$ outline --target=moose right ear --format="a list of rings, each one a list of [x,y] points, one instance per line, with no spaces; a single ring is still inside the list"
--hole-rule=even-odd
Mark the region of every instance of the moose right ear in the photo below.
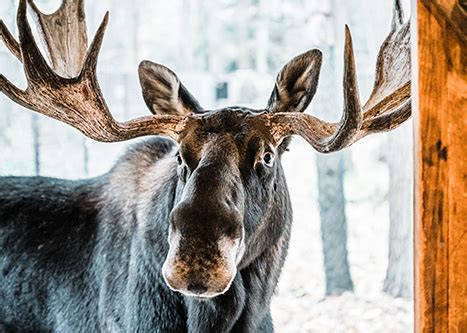
[[[267,108],[271,113],[288,112],[303,112],[307,107],[311,101],[316,91],[319,77],[322,60],[322,53],[317,49],[313,49],[294,58],[290,61],[282,68],[277,77],[274,89],[269,99]]]
[[[186,88],[180,81],[174,72],[164,66],[145,60],[140,63],[138,71],[140,82],[142,89],[143,97],[148,107],[153,114],[164,115],[187,115],[191,113],[198,113],[202,112],[202,108],[198,102],[189,92]]]

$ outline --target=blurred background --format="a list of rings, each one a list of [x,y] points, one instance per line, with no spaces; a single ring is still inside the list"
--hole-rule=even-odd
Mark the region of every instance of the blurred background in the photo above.
[[[261,109],[265,106],[278,71],[291,58],[311,48],[321,48],[324,58],[319,87],[313,102],[307,111],[329,121],[337,121],[341,115],[344,24],[348,24],[352,32],[362,101],[366,100],[372,88],[377,52],[390,27],[392,2],[388,0],[236,0],[203,1],[199,0],[145,1],[87,0],[86,9],[89,30],[88,35],[92,37],[106,10],[110,10],[110,22],[99,59],[98,76],[105,97],[114,116],[119,120],[125,120],[149,113],[143,101],[137,76],[137,66],[141,60],[148,59],[170,67],[206,109],[238,104]],[[283,160],[293,203],[294,224],[289,253],[272,306],[274,322],[277,332],[411,332],[413,319],[412,289],[412,131],[410,121],[392,133],[369,136],[343,152],[326,155],[318,154],[300,138],[296,138]],[[106,173],[129,143],[103,144],[86,139],[74,129],[19,107],[0,95],[0,175],[37,175],[77,179]],[[0,71],[19,86],[26,87],[20,63],[1,44],[0,49]],[[1,0],[0,16],[11,30],[15,31],[16,0]],[[42,12],[51,13],[59,7],[60,0],[35,0]],[[408,3],[404,3],[407,19],[409,11]]]

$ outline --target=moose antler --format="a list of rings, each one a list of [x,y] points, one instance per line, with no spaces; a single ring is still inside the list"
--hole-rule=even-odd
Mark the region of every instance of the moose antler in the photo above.
[[[44,16],[30,0],[28,0],[37,21],[51,61],[52,69],[47,63],[34,40],[26,15],[27,5],[26,0],[20,0],[17,16],[19,35],[19,44],[1,21],[0,23],[0,34],[7,47],[22,62],[28,85],[24,91],[16,87],[2,75],[0,75],[0,89],[12,100],[25,107],[71,125],[92,139],[108,142],[126,140],[140,136],[162,134],[176,139],[182,127],[182,116],[163,116],[155,115],[143,117],[122,123],[116,121],[110,113],[101,92],[96,75],[97,60],[108,19],[108,12],[105,16],[93,40],[87,49],[87,41],[84,8],[84,0],[64,0],[62,6],[53,14]]]
[[[52,15],[45,15],[29,0],[20,0],[17,18],[19,34],[19,44],[0,20],[0,36],[12,53],[22,62],[28,85],[23,92],[0,74],[0,90],[18,104],[73,126],[92,139],[109,142],[126,140],[145,135],[164,135],[176,139],[184,128],[188,118],[197,119],[200,115],[152,115],[121,123],[116,121],[111,115],[100,90],[96,75],[97,60],[108,18],[106,14],[88,49],[84,9],[84,0],[64,0],[60,8]],[[339,123],[330,123],[309,115],[297,112],[260,113],[254,116],[265,121],[277,143],[285,137],[296,134],[302,136],[318,151],[327,153],[343,149],[368,134],[391,130],[409,118],[411,113],[410,94],[410,47],[409,22],[404,24],[400,0],[395,0],[392,27],[378,54],[375,83],[369,99],[362,107],[360,103],[351,35],[347,25],[345,32],[344,67],[344,113]],[[52,68],[45,60],[35,42],[26,15],[28,1],[38,25]],[[156,88],[164,90],[162,95],[173,98],[171,81],[175,82],[180,95],[180,82],[166,70],[156,75]],[[308,104],[316,88],[321,56],[319,52],[310,51],[306,57],[315,59],[314,64],[307,74],[313,77],[306,102]],[[181,103],[188,94],[182,89]],[[143,63],[143,71],[153,67]],[[285,71],[294,72],[293,67]],[[299,67],[303,65],[299,60]]]
[[[363,137],[372,133],[387,131],[393,129],[401,124],[411,116],[410,82],[410,22],[403,24],[403,15],[400,0],[395,0],[391,30],[381,47],[378,55],[376,67],[376,75],[373,90],[367,102],[362,107],[360,103],[351,36],[347,25],[345,31],[344,68],[344,110],[343,115],[339,123],[332,123],[324,121],[310,115],[296,112],[282,113],[266,113],[262,115],[268,120],[273,135],[279,142],[282,138],[295,134],[302,136],[319,152],[326,153],[337,151],[346,147]]]

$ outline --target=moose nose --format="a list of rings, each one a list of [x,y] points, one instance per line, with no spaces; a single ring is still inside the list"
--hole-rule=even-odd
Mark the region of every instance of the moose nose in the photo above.
[[[197,295],[200,295],[205,293],[208,289],[207,287],[201,284],[189,284],[187,288],[187,290]]]

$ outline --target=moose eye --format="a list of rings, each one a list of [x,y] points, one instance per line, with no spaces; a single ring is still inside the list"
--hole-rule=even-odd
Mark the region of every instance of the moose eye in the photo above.
[[[266,152],[263,156],[263,161],[264,165],[268,167],[272,167],[274,162],[274,157],[273,153],[269,152]]]
[[[186,167],[181,167],[179,174],[179,177],[181,181],[186,182],[187,178],[187,176],[188,172]]]
[[[182,158],[181,158],[180,154],[177,153],[176,157],[178,165],[181,165],[183,162]]]

